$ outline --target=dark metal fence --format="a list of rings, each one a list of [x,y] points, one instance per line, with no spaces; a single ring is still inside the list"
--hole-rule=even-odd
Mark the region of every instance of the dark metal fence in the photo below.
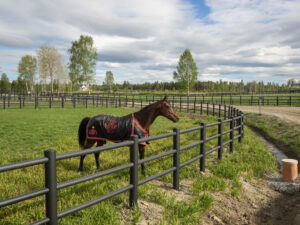
[[[145,138],[138,139],[137,136],[132,136],[131,140],[115,144],[93,148],[83,151],[78,151],[56,155],[56,151],[51,149],[45,150],[43,158],[34,159],[0,166],[0,172],[4,172],[32,166],[44,164],[45,170],[45,187],[41,189],[6,199],[0,201],[0,208],[4,207],[42,195],[46,195],[46,217],[32,223],[36,225],[41,224],[48,224],[52,225],[57,224],[58,219],[98,203],[129,190],[129,200],[130,206],[137,205],[138,193],[138,186],[165,175],[169,173],[173,173],[173,188],[179,190],[179,177],[181,168],[199,160],[199,165],[200,171],[205,171],[206,160],[206,156],[217,151],[217,158],[221,161],[224,146],[229,144],[229,152],[233,154],[234,148],[234,142],[237,138],[240,143],[244,135],[244,117],[242,112],[232,107],[229,107],[230,113],[227,113],[225,105],[225,116],[232,115],[230,119],[224,120],[220,119],[216,122],[211,124],[201,123],[200,126],[182,130],[178,128],[174,128],[173,132]],[[56,163],[57,161],[94,153],[98,153],[126,146],[130,148],[130,163],[122,165],[106,170],[71,180],[66,181],[61,183],[57,183],[56,172]],[[128,185],[124,187],[79,205],[60,212],[57,211],[57,191],[61,189],[115,173],[126,169],[130,169],[130,181]],[[140,160],[138,158],[138,144],[147,141],[152,141],[165,138],[173,136],[173,148],[169,151]],[[139,180],[138,175],[138,165],[168,156],[173,156],[173,166],[166,170],[146,178]],[[198,130],[201,133],[200,138],[198,142],[183,146],[180,145],[180,139],[181,135]],[[200,146],[200,150],[198,155],[182,163],[180,158],[181,153],[196,146]],[[206,136],[206,128],[217,126],[217,134],[209,137]],[[210,149],[206,149],[206,143],[215,139],[219,140],[217,146]],[[224,124],[230,124],[230,129],[224,132]],[[226,135],[230,137],[228,141],[224,142],[223,140]]]
[[[68,107],[75,107],[104,106],[113,105],[117,107],[120,106],[127,106],[144,105],[162,99],[165,95],[154,95],[128,94],[124,93],[114,94],[105,93],[99,94],[70,94],[24,95],[0,95],[0,105],[3,109],[14,108],[34,107],[35,109],[42,107],[54,108],[61,107],[61,108]],[[266,106],[300,106],[300,95],[295,95],[263,96],[255,95],[229,95],[225,96],[221,95],[220,96],[216,95],[209,96],[201,95],[194,96],[180,95],[169,95],[168,99],[175,105],[185,105],[188,111],[192,108],[194,104],[203,104],[242,105],[248,105],[255,106],[259,105]]]

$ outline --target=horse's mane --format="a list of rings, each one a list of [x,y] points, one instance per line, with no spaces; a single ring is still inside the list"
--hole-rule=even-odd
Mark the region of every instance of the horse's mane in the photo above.
[[[140,112],[147,111],[154,109],[154,105],[155,107],[158,103],[162,102],[160,101],[153,103],[146,106],[140,110]]]

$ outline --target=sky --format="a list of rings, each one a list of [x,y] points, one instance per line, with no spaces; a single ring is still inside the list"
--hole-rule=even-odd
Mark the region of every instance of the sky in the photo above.
[[[39,48],[44,45],[52,46],[58,49],[66,65],[69,59],[68,50],[71,46],[72,41],[78,40],[81,34],[92,36],[98,55],[95,79],[96,84],[101,84],[104,80],[106,71],[112,71],[116,82],[121,83],[128,81],[132,83],[137,83],[161,81],[173,81],[173,73],[176,69],[180,56],[186,48],[190,50],[198,68],[198,81],[257,81],[284,83],[289,79],[300,80],[300,0],[105,0],[63,0],[16,0],[12,1],[0,0],[0,64],[1,72],[5,72],[11,81],[18,77],[18,64],[22,56],[29,55],[36,56]]]

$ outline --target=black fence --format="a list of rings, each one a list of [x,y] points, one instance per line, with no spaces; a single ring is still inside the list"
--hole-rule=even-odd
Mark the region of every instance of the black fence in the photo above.
[[[242,112],[230,106],[231,114],[227,114],[225,110],[225,115],[233,115],[230,119],[224,120],[220,119],[216,122],[211,124],[201,123],[200,126],[182,130],[178,128],[174,128],[173,132],[145,138],[138,139],[137,136],[132,136],[131,140],[115,144],[93,148],[83,151],[78,151],[56,155],[56,151],[51,149],[44,151],[44,157],[0,166],[0,172],[4,172],[32,166],[44,164],[45,170],[45,187],[41,189],[6,199],[0,201],[0,208],[43,195],[46,197],[45,205],[46,211],[46,217],[32,223],[36,225],[41,224],[48,224],[52,225],[57,224],[58,219],[101,202],[112,197],[120,194],[129,190],[129,200],[130,206],[137,205],[138,193],[138,186],[165,175],[171,173],[173,174],[173,189],[179,190],[179,182],[180,169],[198,160],[200,171],[205,171],[206,160],[206,156],[217,151],[217,158],[221,161],[224,146],[229,144],[229,152],[233,154],[234,148],[234,141],[238,139],[241,143],[244,136],[244,118]],[[98,153],[126,146],[130,148],[130,163],[122,165],[106,170],[71,180],[60,183],[57,183],[56,172],[56,163],[57,161],[94,153]],[[79,205],[60,212],[57,211],[57,191],[64,188],[109,175],[126,169],[130,169],[130,181],[128,185],[124,187]],[[169,137],[173,137],[173,148],[169,151],[140,160],[138,158],[138,144],[147,141],[152,141]],[[173,156],[173,166],[166,170],[146,178],[139,180],[138,175],[138,165],[169,156]],[[183,146],[180,145],[180,139],[181,135],[198,130],[200,133],[200,137],[199,141]],[[180,154],[196,146],[200,146],[198,155],[184,162],[180,161]],[[206,128],[217,126],[217,133],[207,138],[206,132]],[[217,139],[218,145],[210,149],[206,149],[206,142]],[[229,124],[230,130],[224,130],[225,124]],[[223,142],[225,135],[229,136],[229,140]]]
[[[50,108],[55,107],[74,107],[74,108],[82,106],[88,107],[89,106],[106,106],[111,105],[128,107],[130,105],[139,104],[144,105],[162,99],[165,95],[157,95],[127,94],[123,93],[115,94],[104,93],[100,94],[65,94],[21,95],[6,95],[2,94],[0,97],[0,106],[3,109],[14,108],[35,107],[33,108],[48,107]],[[256,106],[260,105],[265,106],[300,106],[300,95],[286,95],[270,96],[248,95],[223,95],[215,95],[209,96],[203,95],[199,96],[175,95],[169,95],[168,98],[173,104],[180,105],[187,105],[188,110],[194,104],[202,104],[241,105],[245,105]]]

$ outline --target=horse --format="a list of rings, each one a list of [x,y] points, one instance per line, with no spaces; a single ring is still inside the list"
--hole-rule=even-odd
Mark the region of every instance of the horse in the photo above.
[[[99,115],[91,118],[86,116],[80,123],[78,131],[78,139],[81,149],[87,149],[92,147],[97,141],[97,147],[106,144],[106,141],[119,142],[129,140],[131,135],[136,134],[139,138],[148,137],[151,125],[158,116],[163,116],[175,123],[179,121],[179,118],[175,111],[167,100],[166,95],[164,99],[148,105],[137,112],[121,117],[117,117],[109,115]],[[139,143],[139,149],[140,161],[144,158],[145,147],[149,142],[144,143]],[[97,169],[100,169],[99,157],[99,153],[94,153]],[[78,171],[83,171],[83,164],[85,155],[81,156]],[[141,164],[142,169],[142,173],[145,177],[145,168],[144,164]]]

